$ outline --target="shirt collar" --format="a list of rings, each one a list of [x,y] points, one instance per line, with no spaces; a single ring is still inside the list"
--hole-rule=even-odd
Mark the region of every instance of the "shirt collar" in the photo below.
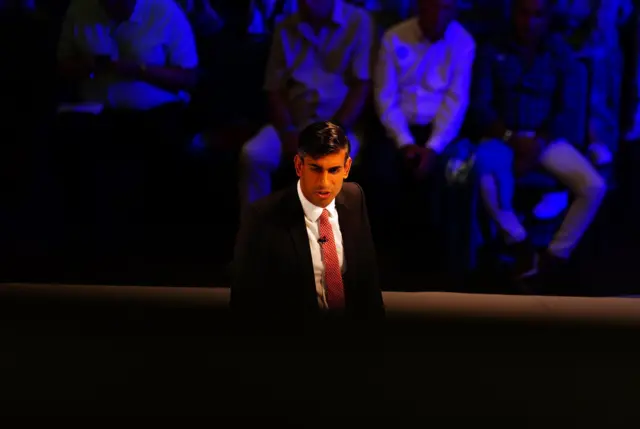
[[[419,19],[416,17],[413,18],[414,22],[414,31],[418,40],[422,41],[426,41],[432,44],[434,44],[446,39],[450,32],[454,21],[451,21],[447,26],[441,38],[434,40],[428,39],[423,33],[419,23]]]
[[[301,188],[300,181],[298,181],[297,186],[297,190],[300,201],[305,215],[309,220],[316,223],[323,212],[324,208],[316,206],[309,201],[304,195]],[[335,217],[337,213],[335,205],[335,199],[325,208],[329,211],[330,217]]]

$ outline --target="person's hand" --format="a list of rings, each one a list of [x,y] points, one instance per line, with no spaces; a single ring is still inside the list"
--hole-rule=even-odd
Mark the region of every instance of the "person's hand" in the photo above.
[[[596,142],[589,145],[588,152],[590,157],[593,164],[597,166],[601,166],[609,164],[613,162],[613,155],[606,144],[598,142]]]
[[[429,148],[421,148],[420,157],[420,161],[414,173],[416,180],[422,180],[430,174],[436,163],[437,153],[433,150]]]
[[[540,156],[545,145],[544,139],[534,136],[514,136],[511,143],[515,154],[514,168],[516,176],[521,176],[526,174],[538,166]]]
[[[298,140],[299,134],[297,130],[289,130],[282,132],[280,136],[282,145],[282,155],[283,159],[290,159],[294,157],[298,150]]]
[[[413,168],[418,167],[420,160],[420,150],[422,148],[414,144],[408,144],[401,147],[402,154],[406,162]]]
[[[409,168],[413,170],[414,177],[418,180],[424,179],[432,169],[435,163],[437,155],[436,152],[428,148],[424,148],[414,144],[409,144],[402,148],[405,160],[408,162]]]

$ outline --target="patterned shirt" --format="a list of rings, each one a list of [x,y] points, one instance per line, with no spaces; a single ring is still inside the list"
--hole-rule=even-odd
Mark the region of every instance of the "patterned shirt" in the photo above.
[[[267,66],[264,90],[269,91],[287,91],[296,125],[303,126],[313,121],[331,119],[338,110],[347,96],[351,82],[356,80],[367,81],[371,79],[371,54],[373,43],[374,25],[369,13],[342,0],[336,0],[330,23],[316,33],[309,24],[303,21],[299,13],[291,15],[282,21],[276,28]]]
[[[486,45],[480,50],[475,69],[470,108],[471,120],[478,131],[482,131],[498,118],[504,121],[506,126],[513,131],[533,131],[544,130],[549,132],[553,138],[563,138],[571,140],[573,128],[577,126],[575,118],[581,117],[575,110],[585,107],[576,105],[584,88],[580,79],[576,79],[579,65],[566,42],[561,37],[551,36],[543,44],[531,64],[527,64],[513,40],[507,38],[502,43]]]

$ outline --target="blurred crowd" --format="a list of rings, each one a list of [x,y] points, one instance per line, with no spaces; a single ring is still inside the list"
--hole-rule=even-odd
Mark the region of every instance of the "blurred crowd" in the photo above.
[[[568,260],[597,214],[608,190],[617,186],[614,165],[622,143],[640,140],[638,10],[633,0],[213,0],[1,0],[5,82],[17,82],[4,93],[7,110],[5,134],[38,142],[45,132],[55,137],[51,157],[65,164],[59,175],[64,183],[73,183],[98,168],[135,172],[107,182],[132,190],[139,181],[145,190],[145,200],[115,192],[121,204],[98,210],[118,218],[122,206],[158,213],[170,198],[185,202],[179,178],[190,172],[152,159],[182,159],[185,147],[220,148],[229,137],[220,129],[240,128],[233,164],[239,210],[296,179],[289,161],[296,152],[298,132],[311,122],[326,120],[340,124],[351,138],[355,180],[362,182],[371,203],[375,233],[382,241],[408,235],[400,231],[433,231],[434,251],[467,267],[475,264],[473,254],[488,242],[500,241],[513,263],[513,275],[521,278],[561,266]],[[68,194],[68,213],[81,213],[74,205],[96,191],[83,180],[84,187]],[[124,149],[139,165],[128,170],[119,167]],[[533,231],[535,222],[554,225],[546,236]],[[235,212],[234,198],[226,198],[216,209]],[[533,195],[529,204],[519,204],[524,194]],[[36,114],[42,126],[32,126]],[[464,229],[463,238],[451,237]]]

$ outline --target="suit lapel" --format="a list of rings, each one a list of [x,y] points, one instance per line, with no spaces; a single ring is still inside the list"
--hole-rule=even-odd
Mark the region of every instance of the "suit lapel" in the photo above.
[[[295,253],[297,257],[297,261],[291,261],[293,266],[298,267],[302,282],[301,286],[308,290],[306,294],[313,301],[313,305],[317,306],[315,278],[309,240],[305,222],[305,217],[303,209],[297,193],[297,187],[293,187],[286,195],[287,214],[286,221],[294,247]]]
[[[343,279],[345,290],[345,298],[348,302],[350,292],[355,285],[356,274],[358,268],[356,264],[357,260],[354,234],[357,230],[356,217],[353,212],[353,208],[349,204],[345,197],[344,193],[341,192],[336,199],[336,205],[343,242],[344,254],[346,269]]]

